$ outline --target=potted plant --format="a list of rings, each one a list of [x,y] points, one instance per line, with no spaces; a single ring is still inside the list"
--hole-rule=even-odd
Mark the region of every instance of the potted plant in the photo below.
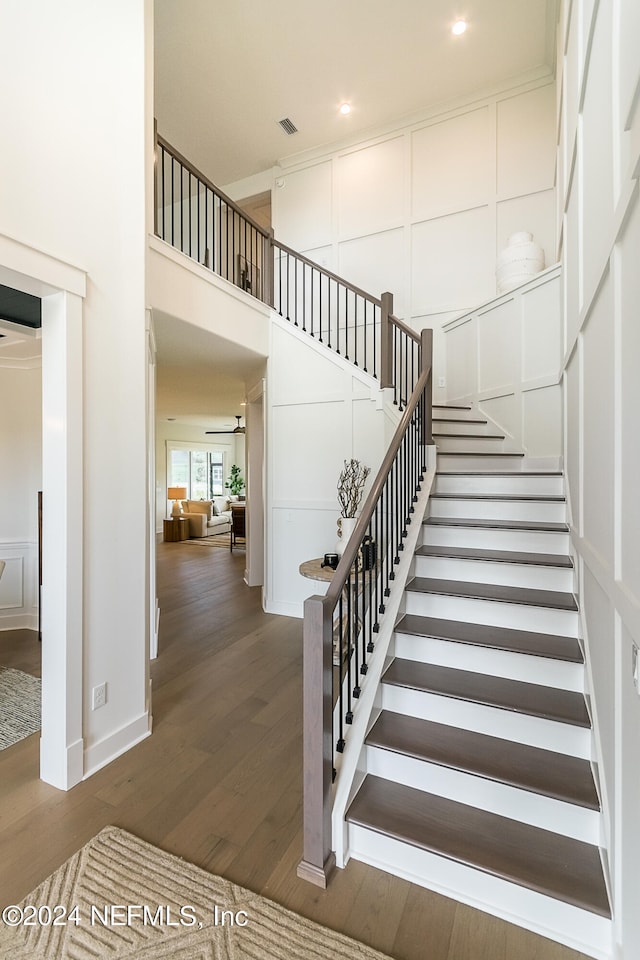
[[[361,464],[359,460],[351,458],[349,461],[345,460],[343,469],[340,474],[337,487],[340,516],[337,521],[338,527],[338,539],[336,551],[341,556],[346,544],[356,524],[356,514],[361,502],[366,480],[370,472],[370,468]]]
[[[231,495],[242,499],[241,494],[244,489],[245,485],[240,468],[235,464],[233,464],[230,469],[230,474],[225,483],[225,489],[228,489]]]

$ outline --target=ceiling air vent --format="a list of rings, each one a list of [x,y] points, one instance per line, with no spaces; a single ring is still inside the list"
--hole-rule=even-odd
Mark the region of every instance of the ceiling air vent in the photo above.
[[[286,117],[278,121],[278,123],[287,135],[292,135],[298,132],[297,128],[290,118]]]

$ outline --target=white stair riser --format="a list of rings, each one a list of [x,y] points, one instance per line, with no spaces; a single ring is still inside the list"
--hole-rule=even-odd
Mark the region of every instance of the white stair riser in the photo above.
[[[526,457],[522,457],[514,455],[505,455],[497,457],[483,457],[479,455],[449,456],[443,452],[439,452],[437,459],[437,471],[468,471],[488,473],[496,471],[502,473],[506,471],[528,471],[536,468],[531,466]],[[539,469],[543,469],[542,464]]]
[[[517,629],[528,629],[535,632],[559,634],[565,636],[575,636],[578,628],[578,615],[576,611],[558,610],[546,607],[481,599],[421,593],[406,590],[406,613],[467,622],[509,627]]]
[[[481,436],[487,433],[495,433],[499,432],[490,424],[486,422],[477,422],[473,420],[462,420],[460,421],[439,419],[439,415],[434,413],[433,430],[433,436],[436,443],[438,442],[438,436],[442,434],[460,434],[467,435],[471,434]]]
[[[609,960],[612,934],[611,921],[483,872],[359,826],[349,823],[349,852],[352,857],[424,887],[521,926],[543,936],[551,938],[599,960]]]
[[[436,444],[439,456],[448,452],[481,453],[487,453],[502,452],[505,450],[504,443],[504,439],[499,438],[497,439],[479,436],[477,437],[452,437],[434,436],[434,441]]]
[[[429,501],[429,515],[435,517],[445,517],[475,519],[519,520],[544,523],[549,522],[566,522],[566,504],[562,502],[547,502],[540,500],[498,500],[466,499],[443,497],[432,497]]]
[[[424,523],[422,527],[421,543],[448,546],[474,547],[521,552],[536,552],[568,555],[570,547],[570,538],[568,532],[507,529],[481,528],[466,526],[454,526]]]
[[[372,746],[366,746],[365,751],[366,770],[370,774],[418,789],[506,817],[585,842],[595,844],[599,843],[599,812],[511,786],[507,784]]]
[[[591,737],[589,729],[449,697],[382,683],[381,708],[465,729],[586,759],[590,759]]]
[[[395,631],[395,654],[399,658],[433,664],[557,688],[580,692],[584,692],[584,665],[574,663],[469,644],[436,638],[420,637]]]
[[[520,495],[560,496],[564,494],[562,477],[556,476],[546,476],[534,477],[515,473],[508,476],[494,476],[490,474],[478,475],[464,474],[460,476],[436,476],[434,492],[439,493],[475,493],[485,495],[501,494]]]
[[[572,592],[573,588],[573,568],[546,566],[533,564],[501,562],[455,558],[415,556],[415,576],[488,583]]]

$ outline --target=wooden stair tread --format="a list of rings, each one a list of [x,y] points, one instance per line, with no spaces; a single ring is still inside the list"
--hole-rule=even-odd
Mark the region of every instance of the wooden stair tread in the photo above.
[[[580,693],[437,665],[395,658],[383,675],[382,682],[423,692],[472,702],[516,713],[525,714],[585,728],[591,727],[584,696]]]
[[[540,502],[544,503],[555,502],[566,502],[566,498],[561,495],[511,494],[481,494],[461,492],[449,493],[430,493],[430,499],[440,499],[505,502],[507,503],[518,502]]]
[[[423,520],[424,524],[443,526],[468,527],[494,529],[511,529],[548,532],[569,532],[568,524],[561,522],[506,520],[479,518],[433,517],[429,517]]]
[[[508,563],[539,566],[551,566],[565,568],[573,568],[573,563],[571,557],[566,555],[531,552],[500,550],[492,550],[481,548],[464,547],[437,545],[423,545],[415,551],[417,556],[427,556],[434,557]]]
[[[439,455],[449,457],[477,457],[484,458],[507,457],[515,457],[522,458],[526,455],[522,452],[508,452],[504,451],[498,452],[461,451],[442,451]]]
[[[528,888],[604,917],[611,916],[598,847],[534,827],[377,777],[367,776],[347,812],[348,821]]]
[[[558,477],[563,475],[561,471],[511,471],[503,473],[493,471],[489,476],[493,478],[498,477]],[[486,477],[487,473],[478,471],[436,471],[436,476],[449,476],[458,477],[473,476]]]
[[[422,577],[415,577],[408,581],[406,587],[408,591],[460,597],[530,605],[562,610],[577,611],[578,607],[573,593],[489,583],[482,583]]]
[[[473,408],[471,406],[443,404],[433,404],[431,409],[448,410],[470,410]]]
[[[368,745],[467,773],[596,811],[600,808],[590,763],[586,760],[515,742],[389,711],[383,711],[365,739]]]
[[[405,614],[396,625],[395,630],[400,633],[470,644],[476,646],[576,663],[583,663],[583,657],[579,642],[576,638],[552,634],[544,634],[536,632],[422,616],[411,614]]]
[[[476,419],[457,417],[432,417],[432,422],[449,423],[482,424],[486,424],[489,422],[485,419]]]
[[[438,438],[473,439],[501,440],[505,439],[505,435],[495,434],[479,434],[469,433],[471,434],[433,432],[433,437]]]

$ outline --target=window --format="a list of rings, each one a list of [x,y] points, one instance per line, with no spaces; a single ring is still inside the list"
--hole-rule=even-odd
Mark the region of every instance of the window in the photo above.
[[[211,499],[224,493],[224,453],[209,449],[204,445],[195,445],[191,450],[187,444],[172,444],[168,445],[168,455],[167,486],[179,485],[187,488],[187,498],[196,500],[203,499]]]

